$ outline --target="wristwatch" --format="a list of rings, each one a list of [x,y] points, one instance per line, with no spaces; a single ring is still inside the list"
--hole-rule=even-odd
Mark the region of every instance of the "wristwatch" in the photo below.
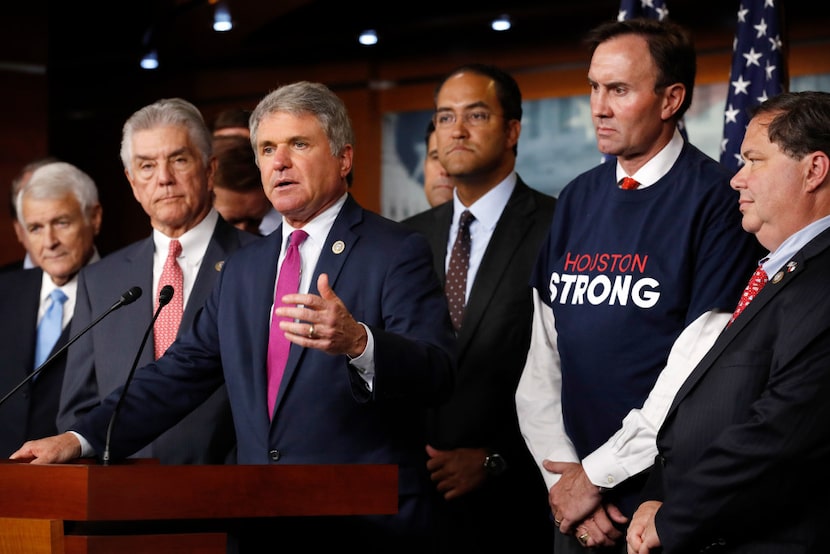
[[[484,467],[488,475],[495,477],[503,473],[507,468],[507,463],[501,455],[497,453],[491,453],[484,459]]]

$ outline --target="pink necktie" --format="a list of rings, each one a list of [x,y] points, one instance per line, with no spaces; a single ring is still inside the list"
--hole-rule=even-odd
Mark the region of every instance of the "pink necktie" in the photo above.
[[[755,297],[768,281],[767,275],[762,266],[758,265],[742,294],[741,298],[732,316],[727,325],[727,327],[732,324],[735,320],[746,307]]]
[[[630,177],[623,177],[620,187],[624,190],[634,190],[639,187],[640,183],[634,179]]]
[[[273,418],[274,408],[281,380],[283,375],[291,344],[279,326],[279,322],[283,320],[287,321],[290,319],[276,316],[276,308],[284,305],[280,299],[287,294],[298,293],[301,265],[299,246],[309,235],[303,230],[296,230],[290,234],[288,249],[279,271],[276,288],[268,348],[267,366],[268,374],[268,408],[269,418]]]
[[[160,358],[175,339],[181,322],[183,310],[183,276],[181,268],[177,262],[177,257],[182,253],[181,243],[176,239],[170,241],[168,253],[158,285],[158,290],[167,285],[171,285],[174,290],[174,294],[168,305],[162,309],[154,325],[154,335],[155,359]],[[158,309],[158,298],[156,298],[154,311]]]

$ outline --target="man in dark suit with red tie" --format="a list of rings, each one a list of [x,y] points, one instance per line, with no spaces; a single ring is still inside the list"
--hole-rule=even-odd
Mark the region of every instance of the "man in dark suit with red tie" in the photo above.
[[[741,148],[744,165],[730,182],[739,193],[742,224],[770,252],[760,263],[769,281],[745,298],[740,312],[719,337],[677,392],[657,436],[658,456],[643,495],[644,502],[634,514],[627,536],[629,554],[661,551],[665,554],[696,552],[759,554],[770,553],[827,553],[826,527],[830,519],[829,486],[822,476],[830,464],[830,297],[826,291],[830,269],[830,92],[785,93],[762,103],[750,121]]]
[[[122,139],[121,160],[128,183],[149,220],[152,232],[149,236],[111,253],[78,276],[78,303],[72,329],[76,332],[84,328],[113,303],[122,291],[134,285],[141,287],[145,294],[134,305],[111,314],[72,345],[69,350],[57,421],[59,431],[67,430],[79,418],[101,403],[108,394],[125,383],[137,355],[139,364],[144,365],[158,358],[154,351],[163,352],[175,336],[191,326],[218,278],[221,266],[230,255],[242,246],[258,239],[256,235],[237,230],[225,221],[213,207],[211,176],[216,170],[216,160],[212,155],[212,135],[198,109],[188,101],[176,98],[159,100],[139,109],[125,122]],[[154,458],[165,464],[218,464],[235,461],[235,439],[227,394],[223,386],[179,422],[148,445],[127,454],[141,458]],[[170,246],[175,240],[181,247],[177,261],[181,275],[181,284],[176,284],[172,301],[161,313],[146,347],[139,353],[142,337],[156,310],[158,293],[167,283],[164,268]],[[177,322],[162,325],[177,306],[179,310]]]

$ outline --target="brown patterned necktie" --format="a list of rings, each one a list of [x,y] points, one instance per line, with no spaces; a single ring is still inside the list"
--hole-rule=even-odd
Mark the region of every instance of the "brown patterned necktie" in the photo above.
[[[467,276],[469,265],[471,247],[470,224],[475,218],[469,210],[465,210],[460,217],[457,235],[452,249],[450,261],[446,276],[445,291],[448,302],[450,314],[454,328],[458,331],[461,327],[466,301]]]

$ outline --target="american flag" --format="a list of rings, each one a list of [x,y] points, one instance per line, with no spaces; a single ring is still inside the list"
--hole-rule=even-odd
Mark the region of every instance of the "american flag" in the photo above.
[[[728,94],[725,106],[723,136],[721,143],[721,163],[736,173],[744,163],[740,156],[740,147],[749,119],[749,110],[763,101],[788,89],[788,75],[786,67],[785,45],[781,30],[781,0],[741,0],[737,15],[737,28],[733,44],[733,55]]]
[[[644,17],[653,19],[657,19],[661,21],[667,18],[669,13],[664,0],[621,0],[620,10],[616,19],[620,21],[637,17]]]

